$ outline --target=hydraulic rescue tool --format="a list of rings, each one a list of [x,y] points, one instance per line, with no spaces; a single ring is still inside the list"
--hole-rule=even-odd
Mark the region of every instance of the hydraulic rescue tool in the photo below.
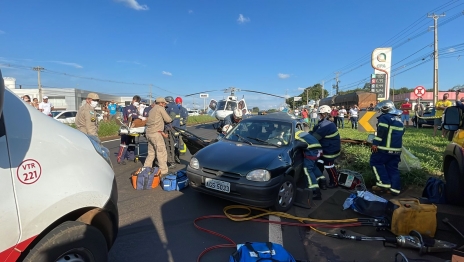
[[[409,235],[402,235],[395,237],[369,237],[361,236],[347,235],[345,230],[341,230],[340,234],[336,234],[321,232],[326,235],[334,238],[343,239],[349,239],[359,241],[383,241],[385,247],[400,247],[407,248],[418,249],[420,254],[440,252],[448,252],[453,250],[457,245],[446,241],[438,240],[428,237],[422,236],[418,231],[412,230]]]

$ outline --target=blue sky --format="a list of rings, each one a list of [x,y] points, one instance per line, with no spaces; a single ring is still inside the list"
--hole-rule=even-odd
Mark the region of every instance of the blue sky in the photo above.
[[[464,15],[464,0],[392,0],[383,2],[367,0],[293,0],[236,0],[232,1],[180,0],[163,1],[141,0],[93,0],[67,1],[45,0],[38,1],[4,0],[0,5],[0,13],[3,22],[0,26],[0,65],[4,76],[15,77],[24,88],[32,88],[37,85],[37,73],[29,68],[40,65],[46,69],[42,74],[42,85],[52,87],[74,87],[108,93],[131,96],[137,94],[146,97],[149,93],[149,84],[153,84],[153,96],[182,95],[188,107],[194,100],[183,95],[209,90],[221,90],[232,86],[244,89],[293,96],[300,94],[302,88],[325,81],[325,87],[332,92],[334,72],[340,71],[340,91],[362,87],[373,71],[370,65],[370,53],[377,47],[392,46],[392,69],[399,68],[393,82],[395,88],[422,85],[431,89],[433,80],[433,62],[428,62],[415,67],[418,63],[407,63],[433,53],[433,31],[426,32],[434,20],[426,17],[428,12],[446,12],[446,16],[439,19],[439,49],[443,49],[439,63],[440,89],[448,89],[463,82],[464,58],[459,57],[464,43]],[[238,97],[246,96],[248,107],[257,106],[264,109],[278,107],[284,100],[248,92],[238,92]],[[90,80],[69,75],[141,84],[135,85]],[[210,97],[219,99],[224,96],[224,92],[211,92]],[[202,101],[195,95],[195,102],[203,105]]]

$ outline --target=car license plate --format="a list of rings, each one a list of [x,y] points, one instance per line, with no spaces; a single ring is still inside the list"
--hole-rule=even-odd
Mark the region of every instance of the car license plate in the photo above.
[[[230,192],[230,183],[213,179],[207,178],[205,180],[205,185],[206,187],[211,189],[220,191],[228,193]]]

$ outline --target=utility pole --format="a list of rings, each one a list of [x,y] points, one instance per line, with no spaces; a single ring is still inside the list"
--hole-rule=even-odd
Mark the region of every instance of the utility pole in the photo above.
[[[322,81],[321,94],[320,99],[323,99],[324,97],[324,81]]]
[[[335,72],[336,76],[334,79],[336,80],[336,85],[334,87],[336,90],[336,94],[334,95],[338,95],[339,91],[339,81],[340,83],[339,78],[339,76],[340,72]]]
[[[427,15],[428,18],[433,18],[434,20],[434,27],[433,25],[434,33],[434,66],[433,85],[433,100],[434,106],[438,101],[438,51],[438,29],[437,22],[439,17],[443,17],[445,16],[444,12],[442,15],[437,15],[433,14],[431,15]]]
[[[38,72],[38,84],[39,98],[39,102],[43,101],[42,100],[42,90],[41,81],[40,72],[45,69],[44,68],[39,66],[37,67],[35,67],[32,69]]]
[[[149,94],[150,100],[150,107],[152,104],[152,84],[150,84],[150,90]]]

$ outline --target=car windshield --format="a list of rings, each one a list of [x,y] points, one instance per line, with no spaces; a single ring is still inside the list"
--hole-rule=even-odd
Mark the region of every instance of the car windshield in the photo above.
[[[58,112],[54,111],[50,113],[53,115],[51,116],[55,117],[62,112]]]
[[[291,123],[285,122],[275,121],[255,120],[251,119],[249,120],[241,122],[225,136],[225,139],[235,141],[245,142],[247,143],[251,142],[255,145],[266,145],[281,146],[289,144],[291,140],[292,136],[292,130]],[[243,140],[245,139],[249,142]]]

